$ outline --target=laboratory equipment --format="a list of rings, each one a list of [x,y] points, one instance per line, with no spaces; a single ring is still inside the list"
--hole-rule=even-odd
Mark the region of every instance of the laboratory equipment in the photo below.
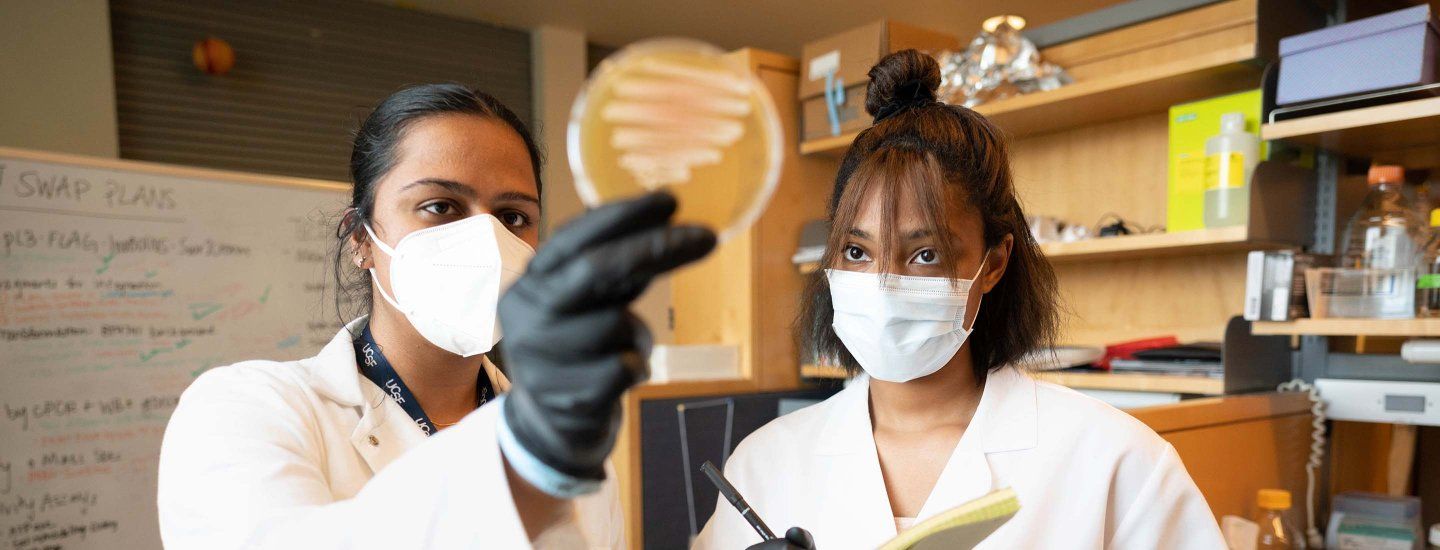
[[[1199,342],[1190,344],[1161,347],[1135,351],[1132,358],[1111,358],[1110,367],[1113,372],[1137,372],[1155,374],[1194,376],[1205,376],[1215,378],[1222,378],[1224,374],[1222,344],[1217,342]]]
[[[1311,318],[1414,318],[1414,289],[1415,279],[1413,269],[1368,269],[1312,268],[1305,271],[1306,283],[1306,295]]]
[[[1254,550],[1259,533],[1259,525],[1251,520],[1233,515],[1226,515],[1221,517],[1220,522],[1221,528],[1229,550]]]
[[[1168,124],[1167,198],[1165,226],[1168,233],[1205,229],[1206,163],[1206,145],[1208,140],[1216,135],[1223,115],[1229,113],[1243,113],[1249,127],[1253,120],[1256,129],[1262,116],[1263,90],[1257,89],[1170,106]],[[1261,142],[1260,158],[1268,158],[1271,142]]]
[[[1060,232],[1062,223],[1059,219],[1049,216],[1031,215],[1027,217],[1027,225],[1033,238],[1039,243],[1055,242],[1060,240]]]
[[[1294,251],[1252,251],[1247,254],[1247,268],[1246,291],[1243,313],[1245,320],[1286,321],[1291,318],[1292,289],[1295,285],[1296,257]]]
[[[567,133],[568,154],[579,195],[589,207],[658,190],[669,191],[679,200],[676,222],[703,224],[717,231],[722,242],[745,230],[760,215],[777,186],[782,156],[783,135],[772,99],[764,85],[737,59],[706,43],[685,39],[651,39],[628,46],[600,63],[573,105]]]
[[[1440,364],[1440,340],[1434,339],[1412,339],[1404,342],[1401,347],[1400,353],[1401,359],[1408,363],[1417,364]]]
[[[1259,137],[1245,130],[1245,115],[1239,111],[1222,114],[1219,126],[1219,133],[1207,139],[1205,145],[1205,164],[1204,225],[1209,228],[1244,225],[1248,222],[1249,206],[1249,182],[1259,157],[1260,143]]]
[[[1286,392],[1298,392],[1306,394],[1311,404],[1311,441],[1306,462],[1307,483],[1305,497],[1305,541],[1309,547],[1320,548],[1324,546],[1324,541],[1317,526],[1315,510],[1316,504],[1316,492],[1318,471],[1322,466],[1327,444],[1326,435],[1328,418],[1325,403],[1321,398],[1317,387],[1300,378],[1296,378],[1277,386],[1277,391]]]
[[[938,56],[941,66],[942,83],[939,92],[942,101],[972,108],[981,104],[1016,95],[1056,89],[1074,81],[1060,66],[1042,60],[1040,49],[1020,32],[1026,25],[1026,19],[1015,15],[997,15],[982,22],[982,30],[962,52],[944,52]]]
[[[1416,268],[1418,273],[1417,280],[1417,305],[1419,309],[1419,316],[1428,317],[1440,317],[1440,208],[1430,211],[1430,236],[1422,251],[1419,264]]]
[[[1348,268],[1403,269],[1413,267],[1416,261],[1422,225],[1402,191],[1404,176],[1403,167],[1391,165],[1377,165],[1371,167],[1368,174],[1369,190],[1359,210],[1352,216],[1345,229],[1338,267]]]
[[[1259,527],[1255,548],[1259,550],[1302,549],[1307,548],[1299,532],[1285,515],[1291,507],[1291,495],[1289,491],[1277,489],[1262,489],[1258,491],[1256,503],[1259,510],[1256,521]]]
[[[1255,251],[1250,253],[1246,267],[1246,321],[1288,321],[1294,318],[1310,317],[1310,309],[1305,298],[1305,273],[1317,265],[1330,265],[1336,259],[1332,256],[1288,251]]]
[[[1421,503],[1419,498],[1407,496],[1400,497],[1358,492],[1344,492],[1334,496],[1327,536],[1327,549],[1422,549],[1425,540],[1420,517]]]
[[[1336,420],[1440,426],[1440,383],[1425,382],[1341,379],[1335,378],[1319,378],[1315,384],[1321,394],[1325,396],[1327,417]]]

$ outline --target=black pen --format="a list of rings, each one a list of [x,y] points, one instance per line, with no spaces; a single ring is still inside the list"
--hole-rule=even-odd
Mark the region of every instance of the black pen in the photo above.
[[[776,538],[772,531],[765,524],[737,491],[711,462],[707,461],[701,465],[701,469],[716,487],[724,498],[733,505],[744,519],[759,533],[763,540],[772,540]]]

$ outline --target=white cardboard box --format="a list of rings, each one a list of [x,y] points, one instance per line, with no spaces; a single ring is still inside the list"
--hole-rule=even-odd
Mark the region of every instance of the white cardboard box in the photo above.
[[[738,354],[738,347],[734,345],[658,345],[653,348],[650,360],[651,375],[649,380],[656,383],[675,381],[726,379],[737,379],[741,377]]]

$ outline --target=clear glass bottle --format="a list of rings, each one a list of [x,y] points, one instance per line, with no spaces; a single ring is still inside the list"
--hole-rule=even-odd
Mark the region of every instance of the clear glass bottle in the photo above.
[[[1305,549],[1306,545],[1301,533],[1284,514],[1291,508],[1291,495],[1289,491],[1276,489],[1261,489],[1257,495],[1257,505],[1259,512],[1255,520],[1259,527],[1259,534],[1255,545],[1256,550],[1295,549]]]
[[[1417,284],[1416,305],[1418,309],[1418,315],[1424,317],[1440,317],[1440,208],[1430,211],[1430,236],[1422,251],[1417,269]]]
[[[1410,202],[1403,193],[1403,169],[1399,166],[1376,165],[1371,167],[1369,174],[1369,191],[1360,208],[1348,222],[1343,239],[1338,268],[1403,269],[1415,267],[1425,226],[1416,215]]]
[[[1203,217],[1205,226],[1210,228],[1243,225],[1248,222],[1249,204],[1249,183],[1259,157],[1259,137],[1245,130],[1245,118],[1241,112],[1222,114],[1219,133],[1206,140],[1205,188]]]

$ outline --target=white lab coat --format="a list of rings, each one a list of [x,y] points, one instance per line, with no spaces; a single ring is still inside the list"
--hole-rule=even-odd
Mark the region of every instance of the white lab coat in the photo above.
[[[211,370],[195,381],[183,394],[166,430],[160,457],[157,499],[162,540],[169,549],[304,548],[308,549],[521,548],[531,547],[511,498],[503,461],[495,436],[499,407],[485,405],[454,426],[427,438],[402,408],[359,372],[349,332],[342,330],[316,357],[291,362],[251,361]],[[536,547],[622,548],[622,517],[613,481],[607,481],[599,493],[575,500],[573,518],[541,536]],[[487,360],[485,370],[497,392],[508,388],[508,380]]]
[[[981,544],[980,548],[1003,549],[1018,548],[1225,549],[1216,521],[1172,446],[1136,419],[1097,400],[1006,368],[989,375],[975,414],[918,516],[920,520],[1007,485],[1016,491],[1021,507],[1017,515]],[[869,413],[868,380],[862,377],[828,400],[774,420],[745,439],[729,459],[724,473],[777,536],[793,525],[808,528],[822,550],[877,547],[897,534],[877,455]],[[760,539],[729,503],[722,501],[697,540],[696,548],[724,550],[743,548]]]

